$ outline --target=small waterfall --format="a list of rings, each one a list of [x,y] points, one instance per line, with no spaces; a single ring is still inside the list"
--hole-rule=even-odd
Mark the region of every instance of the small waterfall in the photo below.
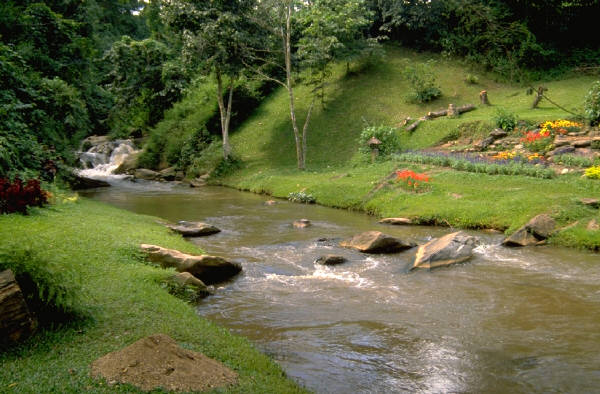
[[[138,152],[131,140],[120,140],[110,141],[102,139],[99,143],[93,145],[90,149],[85,152],[80,152],[79,157],[80,162],[83,168],[78,171],[78,175],[87,178],[105,180],[117,180],[130,178],[130,175],[118,175],[113,173],[125,160],[130,155]]]

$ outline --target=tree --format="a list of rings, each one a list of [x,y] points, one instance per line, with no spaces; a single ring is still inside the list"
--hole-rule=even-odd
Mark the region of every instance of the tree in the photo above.
[[[254,46],[254,41],[258,39],[257,30],[250,17],[256,6],[255,0],[232,0],[194,1],[173,0],[166,4],[164,13],[166,21],[171,28],[181,32],[183,36],[183,54],[188,63],[199,67],[205,75],[213,75],[216,81],[216,94],[220,115],[221,132],[223,141],[223,157],[227,161],[231,154],[231,148],[229,140],[229,131],[232,112],[232,104],[234,89],[237,82],[242,76],[245,68],[245,62],[249,62],[247,54],[247,49]]]
[[[262,63],[262,68],[249,67],[262,76],[283,86],[288,91],[290,116],[295,143],[298,169],[304,170],[306,165],[308,127],[316,98],[323,97],[325,84],[330,65],[337,60],[350,60],[353,56],[374,43],[366,39],[363,30],[369,26],[370,13],[362,0],[316,0],[308,2],[293,0],[264,0],[259,3],[258,23],[271,39],[266,48],[255,49],[253,59]],[[296,114],[295,93],[296,82],[301,72],[307,73],[307,83],[314,85],[313,95],[301,132]],[[279,76],[266,72],[273,71],[284,70],[283,75]]]

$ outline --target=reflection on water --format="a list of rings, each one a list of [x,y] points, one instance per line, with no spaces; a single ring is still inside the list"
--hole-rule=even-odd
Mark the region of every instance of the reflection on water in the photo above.
[[[198,313],[248,338],[279,362],[290,376],[314,391],[326,393],[378,392],[600,392],[600,257],[595,254],[549,247],[509,249],[498,246],[502,236],[476,233],[484,242],[470,262],[430,272],[407,272],[416,250],[390,255],[366,255],[337,247],[336,240],[369,230],[379,230],[395,236],[420,243],[451,231],[443,228],[382,226],[366,215],[321,207],[281,202],[274,206],[264,206],[265,197],[222,188],[191,189],[144,182],[88,192],[89,196],[136,212],[154,215],[170,220],[201,220],[215,225],[224,231],[213,236],[192,240],[208,252],[242,262],[245,271],[233,281],[222,285],[198,307]],[[338,254],[348,258],[348,263],[333,267],[317,266],[313,261],[322,254]],[[295,230],[290,223],[299,218],[311,219],[313,227]]]

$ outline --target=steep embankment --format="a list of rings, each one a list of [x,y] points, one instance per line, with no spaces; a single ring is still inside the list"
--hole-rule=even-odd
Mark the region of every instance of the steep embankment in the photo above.
[[[289,118],[287,93],[281,89],[272,94],[236,132],[232,138],[234,150],[244,162],[244,168],[219,181],[225,185],[284,198],[291,192],[303,191],[313,195],[318,203],[337,207],[363,210],[380,216],[408,216],[422,222],[446,224],[463,227],[495,228],[510,231],[520,226],[537,213],[550,212],[562,226],[577,223],[554,238],[555,243],[596,248],[600,247],[600,232],[586,229],[590,219],[599,218],[597,210],[581,206],[577,199],[600,195],[600,182],[581,178],[579,173],[548,180],[519,176],[477,174],[428,165],[416,165],[392,161],[371,165],[358,155],[358,137],[365,124],[400,126],[407,117],[418,118],[429,111],[447,107],[450,102],[459,105],[469,103],[478,104],[480,90],[487,90],[492,106],[483,106],[456,119],[441,118],[424,123],[414,132],[399,131],[403,149],[419,149],[429,147],[460,133],[464,137],[479,137],[493,129],[492,118],[499,107],[516,113],[519,118],[534,122],[564,118],[569,114],[545,101],[536,109],[530,109],[534,97],[526,94],[526,88],[497,82],[485,75],[477,74],[456,61],[448,60],[432,54],[419,54],[398,48],[388,48],[385,60],[347,75],[343,66],[335,70],[332,84],[327,87],[326,107],[316,106],[309,129],[307,171],[299,173],[295,168],[295,150]],[[425,61],[430,59],[436,60],[435,69],[443,97],[427,105],[407,104],[405,98],[409,90],[407,82],[402,78],[401,70],[405,62]],[[552,99],[568,109],[581,109],[585,93],[595,78],[587,76],[581,76],[558,81],[544,82]],[[409,168],[434,175],[425,193],[412,193],[392,185],[386,186],[384,180],[396,168]],[[308,105],[308,88],[299,88],[297,92],[299,116],[302,121]],[[476,85],[465,82],[466,74],[476,74],[479,81]]]

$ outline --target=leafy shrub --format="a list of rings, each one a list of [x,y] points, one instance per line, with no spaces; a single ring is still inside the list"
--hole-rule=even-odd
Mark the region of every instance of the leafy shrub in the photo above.
[[[47,203],[48,193],[41,189],[40,182],[34,178],[29,180],[24,184],[18,177],[12,182],[4,178],[0,178],[0,214],[17,212],[27,214],[27,207],[35,206],[40,207]]]
[[[600,81],[595,81],[592,85],[585,98],[584,107],[585,116],[592,125],[596,125],[600,123]]]
[[[359,152],[366,154],[371,154],[371,149],[367,143],[373,136],[382,142],[378,147],[379,153],[378,158],[384,159],[400,149],[400,141],[395,128],[387,126],[369,126],[362,130],[359,139]]]
[[[230,174],[236,170],[242,168],[242,160],[232,154],[226,159],[222,158],[215,168],[211,173],[211,177],[218,178],[226,176]]]
[[[561,164],[568,166],[577,167],[590,167],[595,163],[592,159],[582,156],[578,155],[566,154],[558,155],[553,158],[554,163]]]
[[[516,127],[518,119],[517,115],[503,108],[498,108],[493,118],[493,120],[496,126],[506,131],[512,131]]]
[[[11,269],[23,293],[29,309],[37,316],[39,322],[42,326],[66,322],[75,317],[82,317],[86,314],[83,305],[79,281],[71,272],[67,272],[51,263],[40,258],[33,250],[23,249],[16,245],[7,245],[0,248],[0,270]]]
[[[433,61],[429,61],[425,63],[417,63],[406,65],[403,71],[403,76],[408,82],[412,90],[407,97],[408,102],[424,103],[432,101],[442,95],[442,93],[436,82],[436,77],[432,69]]]
[[[587,168],[585,171],[585,177],[592,179],[600,179],[600,166],[592,166],[594,167]]]
[[[311,204],[316,202],[316,199],[310,194],[301,191],[299,192],[293,192],[289,193],[288,198],[289,201],[293,202]]]
[[[474,85],[479,83],[479,79],[476,75],[472,74],[467,74],[465,77],[465,82],[468,84]]]

